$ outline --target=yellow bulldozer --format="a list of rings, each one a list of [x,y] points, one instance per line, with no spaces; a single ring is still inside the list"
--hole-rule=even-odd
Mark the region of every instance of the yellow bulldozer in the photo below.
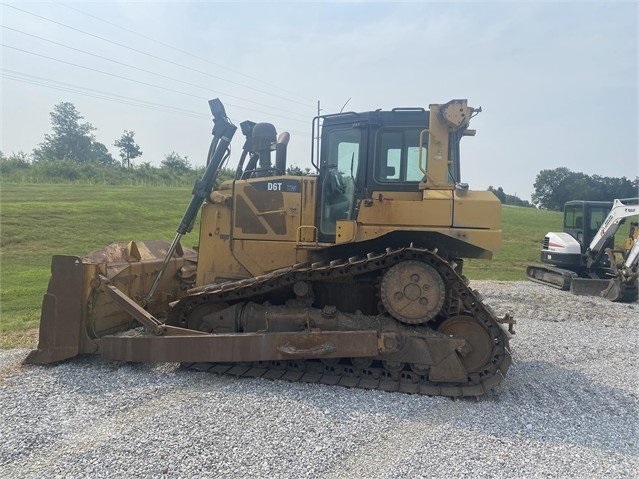
[[[205,173],[193,188],[192,197],[172,241],[135,241],[115,243],[85,256],[53,256],[51,279],[43,301],[38,349],[27,356],[26,363],[44,364],[95,352],[110,360],[153,362],[178,362],[195,369],[233,375],[455,397],[478,396],[494,389],[503,379],[511,363],[509,340],[514,322],[510,316],[497,317],[462,274],[464,258],[490,258],[501,245],[501,204],[491,192],[470,190],[460,179],[460,139],[476,133],[468,128],[470,119],[479,112],[460,99],[423,108],[396,108],[389,111],[351,112],[318,116],[313,121],[311,161],[318,174],[297,176],[286,175],[288,132],[279,133],[272,124],[246,121],[239,126],[246,139],[234,179],[213,186],[230,153],[230,142],[237,128],[228,118],[220,100],[209,101],[214,125]],[[182,237],[193,229],[198,211],[201,215],[198,247],[191,249],[181,246]]]

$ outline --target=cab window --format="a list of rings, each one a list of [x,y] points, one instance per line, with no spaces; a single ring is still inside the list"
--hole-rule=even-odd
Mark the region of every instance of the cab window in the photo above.
[[[380,182],[421,182],[424,176],[419,166],[419,157],[420,153],[419,138],[421,129],[404,129],[382,128],[377,132],[375,172],[376,180]],[[422,166],[426,168],[428,134],[424,134],[421,150],[422,160]]]
[[[583,207],[580,205],[569,205],[565,207],[564,218],[564,227],[572,229],[583,229]]]
[[[604,207],[593,207],[591,209],[589,229],[589,234],[593,237],[601,226],[608,214],[608,208]]]

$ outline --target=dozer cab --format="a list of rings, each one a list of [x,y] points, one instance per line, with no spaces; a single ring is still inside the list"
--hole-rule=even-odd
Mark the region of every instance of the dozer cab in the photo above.
[[[491,192],[470,190],[460,177],[460,139],[475,133],[467,125],[477,112],[462,99],[429,107],[318,116],[314,119],[311,161],[319,174],[302,176],[285,175],[288,132],[277,135],[274,125],[245,121],[239,126],[246,139],[235,177],[213,189],[214,182],[229,153],[229,143],[236,130],[218,99],[209,101],[214,119],[213,137],[203,178],[198,180],[173,242],[137,241],[116,243],[86,256],[54,256],[52,276],[43,301],[39,347],[26,358],[28,363],[49,363],[82,354],[99,353],[105,358],[126,361],[179,362],[192,368],[226,374],[448,396],[478,396],[498,386],[510,366],[509,336],[514,322],[509,315],[499,319],[463,277],[463,258],[489,258],[501,246],[500,203]],[[192,229],[198,210],[201,214],[198,251],[181,246],[181,238]]]
[[[573,294],[601,296],[613,301],[626,302],[636,301],[638,297],[639,227],[636,222],[632,222],[624,249],[615,248],[615,234],[624,220],[639,215],[638,198],[621,199],[616,199],[612,202],[575,200],[567,202],[564,207],[563,232],[548,232],[544,238],[540,255],[541,264],[532,264],[527,267],[527,276],[530,280],[564,290],[570,290]]]

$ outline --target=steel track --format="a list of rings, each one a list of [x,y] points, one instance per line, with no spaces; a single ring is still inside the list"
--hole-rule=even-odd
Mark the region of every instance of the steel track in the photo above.
[[[551,266],[538,264],[533,265],[529,265],[526,272],[527,278],[531,281],[558,289],[566,291],[570,289],[570,284],[573,278],[578,278],[578,273],[568,270]],[[535,277],[534,275],[534,271],[540,271],[546,274],[550,274],[554,277],[562,281],[561,285]]]
[[[578,273],[573,271],[548,265],[536,264],[532,264],[527,267],[527,279],[534,282],[547,286],[566,291],[570,290],[572,280],[581,278]],[[620,286],[621,290],[618,302],[623,302],[627,303],[637,301],[639,295],[637,280],[631,281],[621,281]],[[562,280],[562,284],[560,285],[534,277],[535,270],[544,272]],[[589,279],[587,277],[583,279]]]
[[[355,281],[357,276],[366,273],[383,271],[402,261],[411,260],[422,261],[434,267],[445,282],[447,293],[444,318],[461,314],[470,315],[487,331],[493,344],[490,360],[484,366],[481,371],[468,373],[467,382],[453,383],[440,383],[429,381],[426,375],[413,372],[407,364],[402,371],[394,372],[385,368],[381,361],[375,361],[369,368],[357,368],[347,359],[329,365],[317,360],[277,361],[235,364],[223,363],[193,363],[184,365],[194,369],[242,377],[256,377],[374,389],[420,394],[456,397],[465,396],[479,396],[492,390],[501,383],[511,363],[511,355],[508,346],[508,336],[493,311],[482,302],[478,294],[469,288],[450,263],[437,255],[437,251],[411,246],[405,248],[389,249],[382,253],[370,253],[364,257],[353,257],[346,260],[336,260],[329,263],[300,264],[264,275],[243,280],[204,286],[190,291],[190,295],[180,300],[171,313],[172,322],[186,324],[189,314],[198,307],[207,303],[233,303],[248,300],[285,287],[290,287],[298,281]],[[432,331],[429,326],[419,326],[425,330]]]

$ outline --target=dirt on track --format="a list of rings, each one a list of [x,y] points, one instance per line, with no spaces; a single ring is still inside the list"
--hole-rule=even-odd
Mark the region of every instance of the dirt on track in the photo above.
[[[0,477],[356,477],[377,478],[430,477],[636,477],[639,470],[638,358],[639,344],[639,305],[612,303],[599,298],[577,296],[529,282],[472,281],[471,285],[498,314],[512,313],[518,322],[511,346],[515,362],[498,390],[477,400],[459,400],[256,379],[238,379],[188,371],[174,364],[152,365],[109,362],[93,357],[79,358],[50,366],[20,366],[27,349],[0,350]]]

